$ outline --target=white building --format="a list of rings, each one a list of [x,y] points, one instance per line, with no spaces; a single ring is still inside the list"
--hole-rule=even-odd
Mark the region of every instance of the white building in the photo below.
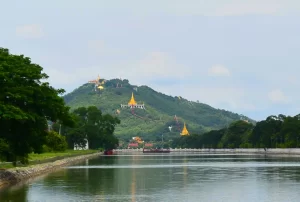
[[[85,147],[81,147],[80,145],[74,143],[74,150],[88,150],[89,148],[88,144],[88,140],[89,139],[85,138],[86,143]]]

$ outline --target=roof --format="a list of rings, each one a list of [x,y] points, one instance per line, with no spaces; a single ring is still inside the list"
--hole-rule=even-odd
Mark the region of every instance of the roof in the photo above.
[[[128,105],[136,105],[137,104],[134,98],[133,92],[130,100],[128,103]]]
[[[184,127],[181,133],[182,136],[189,135],[189,133],[186,127],[186,125],[184,122]]]

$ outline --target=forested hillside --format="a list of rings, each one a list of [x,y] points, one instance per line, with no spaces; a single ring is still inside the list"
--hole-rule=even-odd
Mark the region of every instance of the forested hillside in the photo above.
[[[272,115],[266,118],[265,120],[258,122],[254,125],[248,122],[244,121],[239,121],[232,123],[229,127],[219,130],[213,130],[209,132],[205,133],[201,135],[194,135],[183,137],[176,138],[171,141],[171,147],[184,148],[298,148],[300,143],[300,115],[292,116],[287,116],[280,114],[277,116]]]
[[[249,118],[224,110],[220,110],[203,103],[189,101],[179,96],[175,97],[169,96],[155,91],[147,86],[139,86],[131,85],[128,80],[113,79],[102,83],[101,89],[95,88],[95,84],[91,83],[84,84],[70,93],[64,96],[66,103],[73,109],[80,107],[96,106],[101,109],[103,113],[113,114],[121,120],[121,124],[116,127],[115,133],[120,139],[127,140],[135,136],[141,136],[145,141],[156,140],[160,140],[162,133],[166,139],[179,136],[185,122],[190,134],[199,134],[214,129],[220,129],[241,118],[253,122]],[[127,104],[131,97],[134,92],[134,98],[138,104],[145,103],[145,109],[135,109],[133,113],[129,108],[121,108],[121,104]],[[179,119],[174,119],[175,115]],[[136,115],[135,117],[132,113]]]

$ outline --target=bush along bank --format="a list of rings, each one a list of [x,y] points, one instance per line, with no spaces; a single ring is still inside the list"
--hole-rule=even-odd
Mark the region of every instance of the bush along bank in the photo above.
[[[101,155],[102,153],[98,152],[100,153],[96,153],[67,158],[53,162],[49,163],[44,163],[30,166],[26,167],[18,167],[0,171],[0,188],[9,185],[14,184],[23,180],[29,179],[29,178],[33,177],[50,172],[57,169],[72,163],[90,158],[96,157]]]

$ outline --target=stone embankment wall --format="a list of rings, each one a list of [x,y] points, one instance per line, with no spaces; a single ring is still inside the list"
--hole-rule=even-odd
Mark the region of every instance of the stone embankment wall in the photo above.
[[[239,153],[258,154],[281,154],[300,155],[300,148],[265,148],[267,149],[261,148],[246,148],[226,149],[210,149],[206,148],[202,149],[176,149],[170,148],[171,152],[202,152],[221,153]],[[142,149],[118,149],[113,151],[120,152],[141,152],[144,150]]]
[[[6,185],[13,184],[29,178],[37,176],[49,172],[67,165],[73,163],[90,158],[98,156],[99,156],[103,153],[92,153],[94,154],[82,155],[63,159],[48,163],[44,163],[30,166],[26,167],[18,167],[0,171],[0,187],[2,187]]]
[[[239,153],[258,154],[299,154],[300,156],[300,148],[258,148],[237,148],[235,149],[171,149],[172,152],[206,152],[225,153]]]

